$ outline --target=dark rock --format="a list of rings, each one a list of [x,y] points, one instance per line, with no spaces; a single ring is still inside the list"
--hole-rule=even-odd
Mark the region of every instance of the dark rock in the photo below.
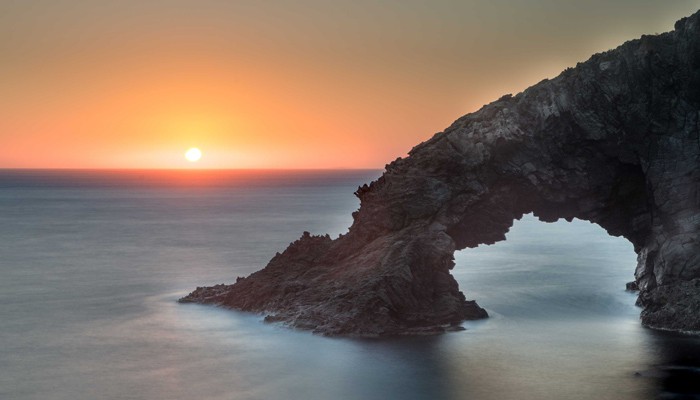
[[[474,302],[467,301],[451,275],[454,250],[502,241],[514,220],[531,211],[543,221],[577,218],[597,223],[614,236],[624,236],[633,244],[639,260],[635,273],[644,324],[658,329],[699,330],[700,279],[700,167],[700,14],[679,20],[675,31],[628,42],[614,50],[598,54],[553,79],[545,80],[515,96],[507,96],[455,121],[449,128],[411,150],[409,157],[391,162],[381,178],[356,190],[362,204],[348,233],[334,240],[306,233],[263,269],[231,286],[197,290],[183,299],[273,315],[273,320],[330,335],[375,335],[437,333],[466,319],[484,318],[488,314]]]
[[[639,289],[637,282],[633,281],[631,282],[626,283],[626,290],[629,291],[638,291]]]
[[[644,308],[641,314],[642,323],[646,326],[659,329],[692,332],[700,332],[700,277],[692,280],[676,282],[672,285],[661,285],[652,290],[642,292],[638,299],[638,304]]]
[[[233,285],[218,284],[210,287],[198,287],[192,292],[186,296],[177,301],[181,303],[218,303],[221,297],[228,293],[233,286]]]
[[[452,325],[445,328],[446,333],[447,332],[450,332],[463,331],[467,329],[460,325]]]

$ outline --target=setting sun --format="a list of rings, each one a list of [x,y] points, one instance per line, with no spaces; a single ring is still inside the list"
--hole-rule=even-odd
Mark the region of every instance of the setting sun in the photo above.
[[[185,157],[187,161],[191,162],[195,162],[199,161],[202,156],[202,152],[197,148],[189,148],[185,153]]]

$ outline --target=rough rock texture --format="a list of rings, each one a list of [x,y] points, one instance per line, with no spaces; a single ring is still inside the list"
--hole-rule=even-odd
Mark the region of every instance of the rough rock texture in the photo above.
[[[700,226],[700,13],[677,22],[673,32],[631,41],[614,50],[597,55],[551,80],[545,80],[515,96],[508,95],[456,121],[449,128],[411,150],[409,157],[388,164],[382,177],[356,192],[362,203],[347,234],[335,239],[306,233],[263,269],[231,286],[198,289],[183,300],[217,304],[228,307],[269,314],[268,319],[326,334],[374,335],[435,332],[466,319],[486,317],[486,312],[473,302],[466,301],[451,274],[454,250],[502,241],[514,220],[531,211],[543,221],[578,218],[596,223],[615,236],[623,236],[632,242],[639,258],[635,274],[644,325],[677,330],[699,330]]]

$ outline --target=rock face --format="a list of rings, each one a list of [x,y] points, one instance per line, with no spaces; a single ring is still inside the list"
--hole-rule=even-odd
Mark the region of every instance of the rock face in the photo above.
[[[632,242],[639,259],[635,274],[644,325],[676,330],[700,330],[700,238],[700,13],[676,22],[675,31],[628,42],[615,49],[595,56],[551,80],[545,80],[515,96],[508,95],[454,122],[449,128],[411,150],[408,157],[388,164],[382,177],[356,191],[362,203],[347,234],[333,240],[327,236],[304,235],[271,260],[265,268],[232,285],[201,288],[182,299],[269,314],[267,319],[325,334],[374,335],[434,333],[467,320],[488,316],[474,301],[467,301],[450,274],[455,250],[503,241],[514,220],[531,211],[543,221],[578,218],[600,224],[610,235],[623,236]]]

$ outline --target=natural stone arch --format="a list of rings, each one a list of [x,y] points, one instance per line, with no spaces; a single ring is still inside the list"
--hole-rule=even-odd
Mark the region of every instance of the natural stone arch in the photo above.
[[[336,239],[306,234],[270,261],[266,268],[232,285],[200,288],[182,300],[222,304],[228,307],[271,314],[267,318],[328,334],[375,335],[434,331],[469,318],[486,317],[485,312],[473,302],[466,301],[451,274],[454,250],[502,241],[514,220],[531,211],[544,221],[577,218],[597,223],[613,235],[630,239],[639,258],[635,276],[641,290],[642,320],[647,325],[670,329],[700,330],[700,318],[696,315],[700,304],[700,189],[700,14],[679,21],[674,32],[634,40],[567,70],[555,79],[544,81],[515,96],[508,95],[456,121],[452,126],[411,150],[408,157],[388,164],[382,178],[357,190],[361,206],[348,233]]]

